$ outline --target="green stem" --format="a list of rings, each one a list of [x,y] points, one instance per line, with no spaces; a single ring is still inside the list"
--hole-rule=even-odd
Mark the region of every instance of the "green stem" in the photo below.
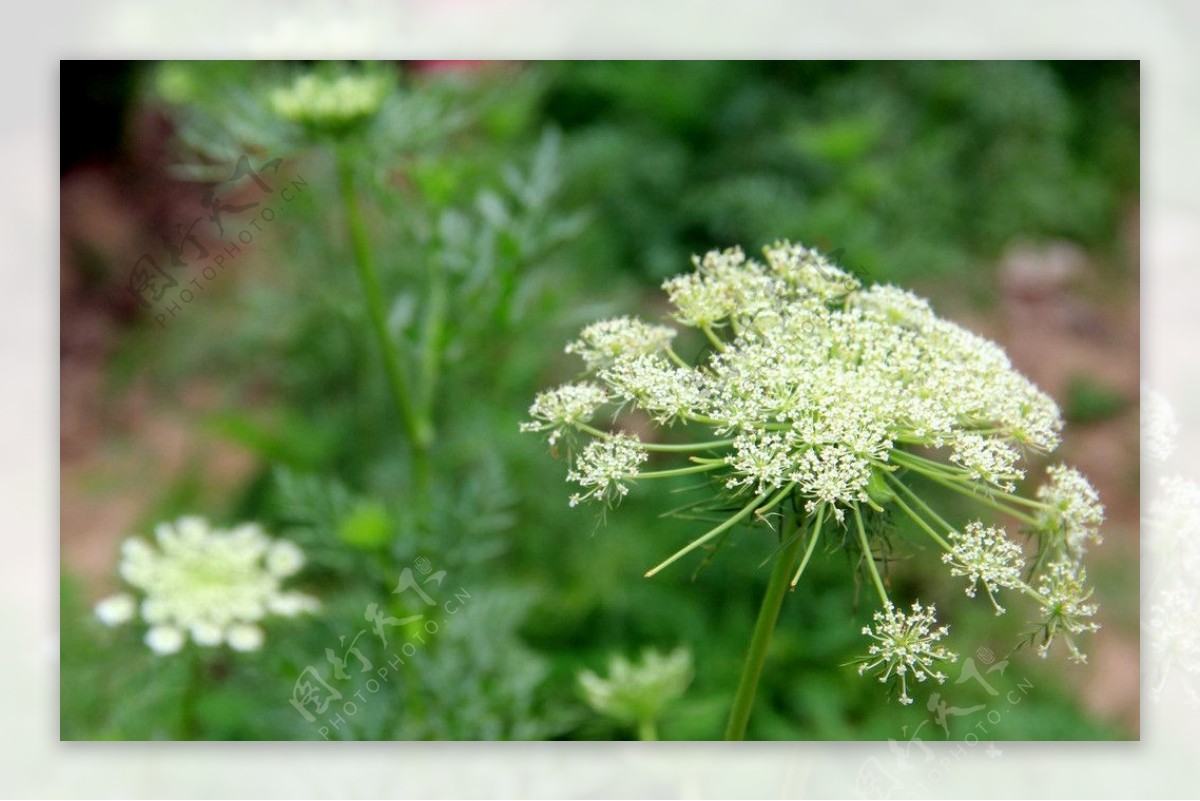
[[[792,590],[796,587],[814,551],[821,532],[824,518],[825,506],[823,502],[819,507],[815,523],[809,538],[809,544],[806,550],[799,566],[789,585]]]
[[[654,719],[646,719],[639,722],[638,729],[638,736],[640,741],[648,742],[657,741],[657,728]]]
[[[735,525],[747,516],[761,504],[768,497],[768,493],[764,492],[755,498],[741,510],[722,523],[695,540],[655,567],[645,573],[645,578],[650,578],[674,562]]]
[[[422,341],[418,390],[420,394],[420,415],[432,428],[433,410],[440,369],[447,309],[448,305],[448,292],[444,272],[436,267],[431,270],[429,290],[422,333]]]
[[[795,536],[776,560],[762,602],[725,732],[725,740],[739,741],[744,739],[761,674],[792,570],[803,541],[803,537]],[[785,541],[789,532],[784,532]]]
[[[721,351],[725,350],[726,346],[724,342],[720,338],[715,335],[710,326],[706,325],[700,328],[707,338],[717,351]]]
[[[666,346],[664,351],[668,358],[681,368],[687,370],[695,369],[677,354],[670,346]]]
[[[723,463],[708,463],[681,468],[663,470],[659,471],[641,472],[626,477],[632,480],[646,478],[662,478],[686,475],[715,470],[723,466]]]
[[[186,645],[187,674],[181,701],[181,739],[185,741],[192,741],[197,739],[199,734],[199,728],[196,710],[197,704],[203,685],[205,670],[205,665],[202,657],[198,650],[198,646]]]
[[[428,475],[428,451],[433,439],[433,432],[428,420],[419,414],[414,404],[412,388],[399,351],[389,331],[380,280],[372,255],[365,222],[355,189],[353,171],[350,162],[344,157],[338,157],[339,184],[346,213],[355,264],[361,281],[371,326],[381,352],[390,389],[395,401],[398,415],[413,447],[414,467],[420,489]]]
[[[957,492],[1033,526],[1038,526],[1038,521],[1029,515],[996,501],[990,492],[977,492],[962,485],[957,482],[947,480],[929,473],[921,473],[931,480]]]
[[[859,539],[863,552],[863,557],[866,561],[868,569],[882,602],[886,608],[890,603],[880,575],[875,565],[874,560],[863,525],[859,508],[857,504],[853,507]]]
[[[724,439],[702,442],[670,444],[649,443],[641,442],[638,446],[647,451],[662,452],[688,452],[714,449],[731,445],[735,441],[732,439]],[[585,423],[576,423],[575,426],[579,431],[607,440],[614,438],[612,433],[603,431]]]
[[[945,551],[950,551],[951,547],[947,541],[941,536],[922,518],[897,495],[894,500],[909,516],[916,523]],[[907,490],[899,481],[894,482],[903,489]]]

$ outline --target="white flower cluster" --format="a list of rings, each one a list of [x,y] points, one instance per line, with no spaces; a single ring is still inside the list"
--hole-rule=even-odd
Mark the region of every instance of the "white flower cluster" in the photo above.
[[[569,384],[538,394],[529,410],[532,421],[521,423],[520,430],[524,432],[550,431],[549,441],[552,446],[556,443],[565,429],[590,422],[596,411],[609,400],[607,393],[596,384],[584,382],[576,384]]]
[[[1147,629],[1150,637],[1152,680],[1150,684],[1151,699],[1157,699],[1172,672],[1180,674],[1185,692],[1195,701],[1200,701],[1200,697],[1189,681],[1200,675],[1200,628],[1196,625],[1200,617],[1200,595],[1193,590],[1178,587],[1160,593],[1157,602],[1152,605],[1147,616]]]
[[[1144,385],[1141,390],[1142,404],[1141,438],[1143,451],[1155,459],[1161,461],[1167,460],[1175,450],[1178,442],[1179,426],[1174,410],[1169,401],[1160,393]]]
[[[583,359],[587,380],[539,394],[522,429],[547,432],[553,445],[566,430],[587,439],[567,475],[587,491],[570,496],[572,506],[588,498],[607,502],[627,494],[629,480],[705,475],[724,504],[739,510],[647,573],[649,577],[746,519],[761,520],[776,506],[806,516],[815,542],[822,526],[846,526],[851,511],[860,536],[841,539],[861,554],[885,609],[865,632],[873,639],[861,670],[901,677],[901,701],[911,703],[906,679],[944,678],[932,666],[953,656],[935,643],[947,633],[918,602],[909,616],[894,608],[876,567],[862,512],[905,514],[939,546],[952,576],[966,577],[971,598],[981,584],[999,615],[998,590],[1015,589],[1035,599],[1045,612],[1043,654],[1055,636],[1066,640],[1072,657],[1082,659],[1073,636],[1095,629],[1081,562],[1087,546],[1098,543],[1105,511],[1094,488],[1077,470],[1061,465],[1048,470],[1049,480],[1032,499],[1017,495],[1023,453],[1056,450],[1064,421],[1055,402],[1014,368],[1001,347],[935,314],[926,300],[894,286],[866,286],[816,251],[787,241],[766,248],[761,262],[734,247],[692,259],[695,270],[664,282],[676,323],[696,330],[685,341],[690,354],[698,342],[707,343],[690,363],[675,351],[676,330],[624,316],[594,323],[566,348]],[[1023,550],[1003,530],[975,521],[958,531],[919,497],[911,478],[949,488],[1024,522],[1038,538],[1036,566],[1048,565],[1037,590],[1026,583]],[[604,406],[642,411],[661,427],[678,423],[709,430],[695,441],[658,443],[593,427],[589,421]],[[653,451],[689,455],[683,468],[638,472]]]
[[[1184,476],[1173,475],[1160,478],[1147,515],[1147,534],[1144,540],[1150,550],[1148,564],[1152,572],[1142,586],[1150,591],[1142,609],[1148,608],[1144,626],[1150,635],[1151,656],[1148,674],[1151,697],[1157,699],[1173,674],[1179,688],[1194,702],[1200,703],[1200,692],[1196,689],[1200,674],[1200,589],[1195,578],[1200,568],[1200,485]]]
[[[970,597],[975,597],[978,584],[982,583],[998,615],[1003,614],[1005,610],[997,602],[995,594],[999,589],[1019,587],[1023,585],[1021,574],[1024,564],[1021,548],[1007,537],[1003,528],[985,527],[979,520],[968,524],[963,532],[953,531],[949,533],[952,549],[942,556],[942,561],[951,566],[951,575],[967,577],[969,584],[965,593]]]
[[[1061,464],[1048,469],[1049,483],[1038,488],[1037,499],[1047,504],[1040,521],[1040,529],[1055,539],[1063,554],[1076,561],[1082,557],[1088,544],[1097,544],[1101,542],[1100,527],[1104,521],[1104,509],[1097,492],[1088,481],[1078,470]]]
[[[392,78],[381,72],[367,72],[360,74],[327,75],[314,73],[302,74],[289,86],[276,89],[270,94],[269,101],[272,110],[281,118],[297,123],[319,128],[334,129],[343,128],[367,118],[379,111],[392,86]]]
[[[244,524],[228,531],[212,528],[203,518],[185,517],[173,523],[157,525],[154,545],[135,537],[122,544],[121,578],[144,595],[140,603],[129,592],[103,599],[94,609],[99,619],[111,627],[131,620],[138,614],[149,627],[144,641],[158,655],[178,652],[189,638],[198,645],[212,647],[224,643],[239,651],[257,650],[265,640],[260,621],[271,614],[289,617],[318,610],[318,602],[308,595],[281,590],[282,580],[298,572],[304,566],[303,552],[290,541],[269,539],[257,524]]]
[[[955,662],[958,656],[937,643],[948,634],[948,626],[936,627],[936,608],[932,605],[924,609],[919,602],[914,602],[911,616],[889,604],[874,614],[875,625],[863,627],[862,633],[875,641],[868,647],[868,656],[858,668],[860,675],[873,671],[880,672],[879,682],[886,682],[894,677],[899,680],[901,691],[899,698],[900,704],[911,705],[907,682],[910,677],[921,683],[930,678],[943,684],[947,677],[936,668],[939,662]]]
[[[664,326],[652,325],[631,317],[625,316],[593,323],[584,329],[577,340],[567,345],[565,353],[579,355],[590,369],[605,367],[621,360],[658,352],[670,344],[676,333],[674,329]]]
[[[1086,587],[1086,571],[1076,564],[1066,560],[1059,560],[1050,564],[1040,581],[1038,590],[1044,599],[1042,607],[1043,618],[1042,641],[1037,650],[1041,657],[1046,658],[1055,637],[1060,636],[1066,644],[1072,661],[1086,664],[1086,655],[1081,652],[1074,640],[1074,636],[1081,633],[1098,631],[1100,625],[1090,620],[1097,613],[1097,605],[1088,602],[1092,591]]]
[[[724,481],[729,487],[799,485],[811,508],[824,501],[835,505],[834,516],[843,520],[843,507],[865,501],[873,463],[885,461],[897,443],[951,447],[953,459],[979,479],[1012,491],[1022,444],[1049,451],[1058,445],[1061,416],[1053,401],[1012,368],[1002,349],[953,323],[938,318],[921,299],[894,287],[861,288],[858,281],[809,248],[784,242],[766,249],[766,264],[748,258],[738,249],[710,253],[695,262],[697,270],[665,283],[678,322],[700,328],[716,346],[696,367],[685,364],[670,348],[674,330],[623,317],[590,325],[566,350],[579,355],[612,396],[650,413],[659,423],[680,420],[707,423],[719,434],[735,436]]]
[[[628,493],[628,487],[624,482],[636,477],[639,467],[648,457],[638,438],[630,435],[618,434],[609,439],[590,441],[580,454],[567,478],[590,490],[585,493],[572,495],[569,505],[574,506],[585,499],[594,498],[604,501],[618,499]]]

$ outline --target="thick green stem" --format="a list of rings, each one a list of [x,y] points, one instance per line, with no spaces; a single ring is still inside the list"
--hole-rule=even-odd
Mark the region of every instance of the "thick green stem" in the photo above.
[[[733,704],[725,735],[725,740],[743,740],[745,734],[763,667],[781,607],[789,585],[789,580],[803,541],[802,537],[795,535],[778,557],[772,571],[759,613]],[[792,532],[784,531],[783,535],[785,542]]]
[[[400,421],[411,443],[418,492],[422,493],[428,477],[428,452],[433,439],[433,431],[428,419],[417,408],[407,371],[399,350],[388,329],[383,293],[371,251],[368,233],[355,188],[352,165],[345,157],[339,157],[337,166],[340,190],[345,208],[355,265],[361,281],[371,327],[380,349],[390,390],[393,396]]]

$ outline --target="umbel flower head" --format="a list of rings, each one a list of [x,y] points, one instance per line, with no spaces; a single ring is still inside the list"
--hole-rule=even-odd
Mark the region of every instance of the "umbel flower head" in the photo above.
[[[649,726],[660,718],[666,706],[684,694],[693,677],[693,662],[691,653],[687,648],[681,647],[665,655],[653,649],[646,649],[639,663],[634,663],[619,655],[610,658],[608,677],[604,678],[587,669],[578,675],[579,688],[588,705],[601,714],[625,724]]]
[[[346,130],[376,114],[381,108],[394,83],[393,78],[383,71],[374,69],[358,72],[326,70],[310,72],[296,77],[290,85],[274,89],[269,96],[269,105],[276,115],[286,120],[310,128],[335,133]]]
[[[584,490],[570,495],[571,506],[583,501],[618,502],[636,482],[684,475],[703,478],[730,516],[646,573],[649,577],[740,524],[790,516],[801,533],[780,543],[804,541],[804,555],[792,581],[794,587],[825,529],[850,529],[832,540],[858,552],[857,564],[869,575],[883,605],[868,664],[902,680],[915,675],[919,665],[885,659],[881,637],[888,630],[945,634],[945,627],[921,629],[928,612],[915,607],[911,619],[896,611],[875,561],[880,527],[863,523],[906,518],[932,539],[952,577],[966,577],[971,598],[981,584],[999,614],[998,591],[1009,590],[1025,595],[1054,620],[1044,644],[1063,638],[1072,657],[1079,653],[1073,636],[1094,626],[1079,621],[1091,606],[1064,607],[1060,564],[1080,583],[1086,547],[1099,543],[1104,510],[1096,491],[1078,471],[1064,465],[1050,468],[1047,483],[1030,498],[1018,492],[1025,455],[1051,452],[1059,446],[1063,420],[1057,404],[1014,368],[1001,347],[934,313],[927,301],[896,286],[865,286],[815,250],[785,241],[765,248],[761,262],[732,247],[693,259],[694,270],[664,283],[678,328],[622,316],[589,325],[565,350],[581,358],[583,373],[573,382],[538,394],[521,430],[542,433],[572,462],[566,477]],[[1029,575],[1022,547],[1000,527],[947,521],[924,497],[931,486],[953,491],[1016,519],[1037,543]],[[660,438],[643,428],[635,435],[597,422],[622,410],[639,410],[662,431],[678,426],[701,435]],[[647,464],[672,457],[682,462],[648,470]],[[940,645],[923,656],[946,654]],[[935,675],[925,663],[921,675]]]
[[[123,542],[119,574],[138,593],[122,593],[100,601],[94,611],[105,625],[118,626],[139,616],[149,627],[144,641],[157,654],[169,654],[181,650],[189,638],[199,646],[214,647],[223,643],[238,651],[258,650],[265,639],[259,623],[270,615],[289,617],[315,611],[319,605],[313,597],[281,589],[283,580],[299,571],[305,562],[302,551],[288,540],[270,540],[257,524],[244,524],[227,531],[212,528],[205,519],[187,516],[174,522],[157,525],[154,545],[136,537]]]
[[[913,602],[911,614],[907,614],[889,604],[874,614],[875,625],[863,627],[862,633],[874,641],[868,646],[866,658],[861,661],[858,673],[878,672],[880,682],[886,682],[894,677],[899,681],[901,691],[899,697],[900,704],[910,704],[914,701],[908,694],[908,678],[922,683],[931,677],[940,684],[945,682],[947,676],[936,668],[939,663],[956,661],[957,656],[937,643],[948,634],[948,626],[936,627],[936,609],[932,605],[926,609],[918,602]]]

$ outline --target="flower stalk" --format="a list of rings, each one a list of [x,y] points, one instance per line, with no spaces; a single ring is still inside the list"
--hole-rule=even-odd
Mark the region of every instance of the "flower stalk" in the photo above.
[[[379,348],[391,394],[395,402],[397,415],[410,443],[417,486],[417,497],[424,497],[423,487],[427,486],[429,477],[429,450],[435,436],[429,414],[432,396],[430,391],[425,392],[419,403],[413,389],[406,363],[388,327],[382,289],[364,218],[355,187],[354,170],[349,160],[339,156],[337,166],[339,185],[344,206],[355,263],[361,283],[371,328]],[[423,366],[425,384],[431,384],[435,373],[431,365],[435,364],[437,335],[441,324],[434,317],[428,325],[429,336]]]
[[[724,739],[730,741],[739,741],[744,739],[764,664],[783,601],[790,584],[789,580],[804,540],[800,535],[788,537],[796,532],[789,530],[795,524],[795,515],[789,513],[785,518],[793,523],[784,526],[781,535],[786,544],[775,561],[760,608],[729,717]],[[814,542],[818,533],[815,529],[809,534]]]

